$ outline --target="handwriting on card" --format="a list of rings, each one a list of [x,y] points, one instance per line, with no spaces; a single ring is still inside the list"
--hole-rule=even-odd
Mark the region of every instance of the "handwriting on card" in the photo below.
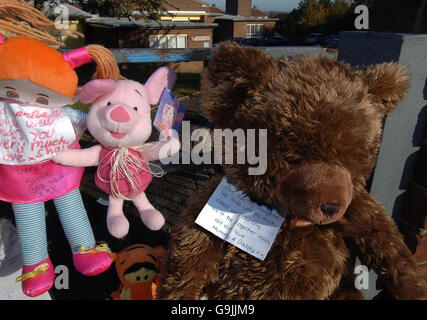
[[[224,178],[219,185],[195,221],[197,224],[221,238],[250,254],[262,260],[264,260],[271,247],[285,218],[275,210],[267,207],[259,205],[251,200],[246,194],[238,190]]]

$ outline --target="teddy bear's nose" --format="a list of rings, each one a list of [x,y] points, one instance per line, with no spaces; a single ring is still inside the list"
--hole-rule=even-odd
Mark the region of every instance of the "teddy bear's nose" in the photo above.
[[[121,123],[129,122],[131,119],[128,112],[127,113],[126,109],[121,106],[118,106],[111,111],[110,115],[111,119],[117,122],[123,122]]]
[[[335,214],[339,211],[340,207],[341,206],[337,203],[325,203],[321,205],[321,209],[324,214],[327,215],[331,215]]]

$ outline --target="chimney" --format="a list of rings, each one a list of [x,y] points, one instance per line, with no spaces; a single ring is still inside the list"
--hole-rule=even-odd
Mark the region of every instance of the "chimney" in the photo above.
[[[238,15],[244,17],[251,17],[252,0],[226,0],[226,13],[232,15]]]

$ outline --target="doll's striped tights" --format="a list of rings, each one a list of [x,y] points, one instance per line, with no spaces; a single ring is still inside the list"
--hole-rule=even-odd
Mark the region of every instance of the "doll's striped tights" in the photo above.
[[[46,229],[45,212],[44,202],[39,203],[21,204],[12,204],[14,212],[17,229],[21,243],[21,248],[24,264],[28,266],[36,264],[48,257]],[[72,253],[77,253],[81,246],[85,246],[91,248],[95,246],[95,241],[92,229],[85,209],[83,203],[79,189],[77,189],[67,194],[53,200],[66,236],[71,247]]]

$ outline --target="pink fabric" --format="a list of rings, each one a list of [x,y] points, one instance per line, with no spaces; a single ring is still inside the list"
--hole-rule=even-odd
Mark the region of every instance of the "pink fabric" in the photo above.
[[[132,167],[130,168],[132,173],[136,178],[135,180],[136,190],[133,190],[132,186],[128,180],[122,175],[115,178],[119,180],[118,187],[119,191],[122,195],[128,198],[131,198],[145,191],[152,179],[151,173],[149,172],[149,168],[147,164],[143,165],[147,171],[140,168]],[[111,194],[112,187],[110,182],[111,168],[111,163],[114,163],[114,159],[112,159],[111,149],[103,147],[100,153],[100,162],[98,166],[97,174],[95,176],[95,182],[98,187],[108,194]],[[132,154],[136,156],[141,157],[140,153],[136,151],[129,149]],[[108,181],[108,183],[101,181],[98,177],[98,173],[104,181]]]
[[[79,67],[92,61],[93,60],[86,48],[87,47],[81,47],[83,48],[76,49],[63,54],[63,58],[68,62],[73,69],[75,69]]]
[[[83,274],[87,276],[94,276],[99,274],[105,271],[109,268],[112,263],[112,260],[109,253],[105,251],[98,251],[100,252],[84,253],[73,253],[73,263],[76,269]],[[95,247],[91,249],[95,249],[99,246],[95,246]]]
[[[33,271],[34,269],[42,264],[47,263],[49,267],[44,273],[36,276],[37,277],[30,278],[22,282],[22,289],[25,295],[32,297],[36,297],[44,293],[49,290],[52,286],[54,282],[55,278],[55,274],[53,265],[49,257],[34,265],[30,266],[25,266],[24,264],[22,271],[22,275]]]
[[[84,167],[74,167],[64,166],[50,161],[46,161],[38,164],[28,165],[0,165],[0,200],[12,203],[32,203],[43,202],[60,197],[76,189],[80,186],[81,181],[84,171]],[[81,149],[77,143],[70,147],[73,149]]]

